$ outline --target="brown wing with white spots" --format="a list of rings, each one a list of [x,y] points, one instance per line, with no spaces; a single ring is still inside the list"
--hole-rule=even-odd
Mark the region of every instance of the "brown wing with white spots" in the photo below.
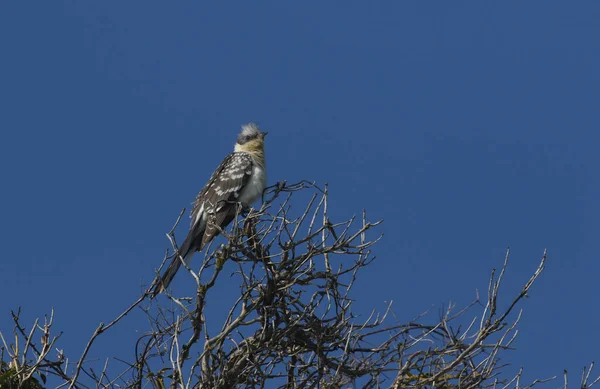
[[[194,221],[198,219],[198,212],[203,211],[208,217],[208,222],[202,238],[201,243],[196,245],[196,250],[201,250],[213,237],[219,234],[219,228],[215,227],[225,228],[235,215],[237,198],[239,197],[240,192],[248,181],[252,173],[253,165],[252,157],[248,154],[243,152],[234,152],[227,157],[215,171],[202,191],[200,192],[195,201],[191,216]]]
[[[179,254],[186,262],[193,252],[202,250],[217,234],[229,224],[236,214],[237,200],[242,189],[248,181],[252,173],[253,163],[252,158],[249,154],[242,152],[235,152],[226,157],[212,175],[205,187],[196,198],[192,212],[192,224],[187,236],[183,243],[179,248]],[[181,265],[181,260],[176,256],[160,279],[155,284],[151,293],[152,298],[167,288]],[[207,217],[206,225],[200,222],[202,215],[198,215],[199,212],[205,213]]]

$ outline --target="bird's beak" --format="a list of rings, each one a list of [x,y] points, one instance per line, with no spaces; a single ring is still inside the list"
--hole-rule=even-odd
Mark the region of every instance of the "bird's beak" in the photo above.
[[[265,138],[268,133],[269,132],[262,132],[262,137]]]

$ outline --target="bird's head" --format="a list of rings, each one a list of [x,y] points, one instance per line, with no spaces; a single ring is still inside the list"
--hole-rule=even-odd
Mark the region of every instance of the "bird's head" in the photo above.
[[[235,147],[235,151],[241,151],[251,153],[264,153],[264,139],[268,132],[261,131],[258,125],[254,123],[249,123],[242,126],[242,130],[238,136],[237,141]]]

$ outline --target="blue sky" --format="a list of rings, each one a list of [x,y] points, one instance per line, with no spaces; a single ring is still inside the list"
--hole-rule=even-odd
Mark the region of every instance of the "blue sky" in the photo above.
[[[564,368],[574,373],[597,357],[600,334],[589,326],[600,319],[597,296],[600,182],[598,178],[600,106],[600,2],[527,1],[523,2],[229,2],[2,2],[0,6],[0,113],[1,241],[0,281],[5,292],[0,301],[0,330],[11,329],[9,310],[22,306],[28,319],[56,309],[56,328],[65,331],[61,345],[74,359],[100,321],[109,321],[133,300],[150,281],[168,243],[164,236],[182,208],[188,205],[222,158],[231,150],[240,124],[253,120],[271,133],[266,140],[270,183],[307,179],[330,184],[333,212],[341,219],[366,209],[374,219],[384,218],[384,239],[375,250],[378,260],[365,271],[354,293],[365,314],[393,299],[396,314],[406,321],[431,306],[435,311],[451,300],[464,306],[474,298],[476,289],[485,290],[490,270],[501,265],[508,245],[513,252],[504,290],[507,302],[536,268],[544,248],[548,249],[548,267],[526,302],[515,351],[503,357],[515,367],[525,365],[527,378],[559,375]],[[90,354],[100,358],[147,326],[141,316],[133,315],[120,331],[108,335]]]

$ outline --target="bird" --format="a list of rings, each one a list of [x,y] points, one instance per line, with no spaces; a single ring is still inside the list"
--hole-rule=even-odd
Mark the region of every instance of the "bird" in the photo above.
[[[183,243],[179,248],[167,269],[159,279],[155,280],[151,294],[152,299],[168,287],[183,262],[188,263],[195,252],[200,251],[218,235],[236,216],[239,203],[245,209],[260,198],[266,186],[267,178],[264,144],[264,140],[267,133],[262,131],[256,123],[251,122],[241,126],[241,131],[238,136],[234,147],[234,151],[224,158],[195,199],[190,216],[192,220],[188,234]]]

